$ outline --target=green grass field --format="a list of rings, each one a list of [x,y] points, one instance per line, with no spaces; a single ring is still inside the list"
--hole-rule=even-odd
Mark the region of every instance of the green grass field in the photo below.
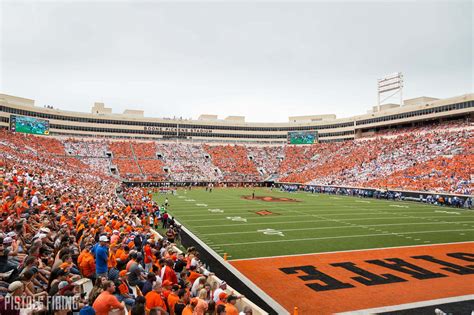
[[[219,254],[228,253],[230,260],[236,259],[324,252],[388,247],[470,241],[474,241],[474,211],[434,206],[411,202],[396,202],[381,200],[319,194],[281,192],[264,188],[255,189],[256,196],[267,196],[296,199],[300,202],[269,202],[261,200],[244,200],[242,196],[252,194],[253,189],[214,189],[212,193],[197,188],[190,190],[179,190],[176,196],[165,195],[155,195],[155,199],[161,204],[167,196],[170,202],[170,213],[182,224],[190,230]],[[274,215],[262,216],[255,213],[262,210],[269,210]]]

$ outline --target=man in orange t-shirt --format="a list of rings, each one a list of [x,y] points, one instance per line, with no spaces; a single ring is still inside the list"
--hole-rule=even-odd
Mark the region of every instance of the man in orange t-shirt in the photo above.
[[[167,301],[169,309],[171,315],[174,315],[174,309],[175,305],[179,300],[178,293],[179,289],[179,285],[176,285],[176,284],[172,286],[171,291],[167,298]]]
[[[231,295],[227,297],[227,303],[225,304],[226,308],[225,306],[226,315],[238,315],[239,313],[238,309],[235,306],[237,299],[238,299],[237,296]]]
[[[93,308],[97,315],[108,315],[111,310],[116,309],[121,310],[117,314],[121,315],[125,315],[124,311],[125,307],[118,300],[113,294],[115,291],[115,284],[111,281],[107,281],[103,284],[104,290],[97,298],[93,304]]]
[[[147,293],[145,297],[146,299],[146,308],[149,310],[153,308],[160,308],[164,311],[166,311],[167,310],[166,305],[162,297],[162,290],[161,283],[157,282],[153,285],[153,290]]]

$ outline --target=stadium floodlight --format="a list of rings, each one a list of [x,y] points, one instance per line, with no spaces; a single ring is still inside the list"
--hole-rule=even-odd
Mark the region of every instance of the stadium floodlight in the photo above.
[[[377,110],[380,111],[381,104],[388,99],[392,97],[397,94],[399,94],[400,100],[400,106],[404,105],[403,104],[403,92],[402,94],[404,80],[403,79],[403,75],[400,71],[396,73],[390,74],[382,78],[377,80],[377,98],[378,96],[377,105]],[[388,97],[386,92],[392,92]],[[385,98],[382,99],[382,95],[386,96]]]

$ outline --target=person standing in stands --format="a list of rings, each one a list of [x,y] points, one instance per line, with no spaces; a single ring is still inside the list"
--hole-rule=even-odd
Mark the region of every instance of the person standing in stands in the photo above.
[[[166,235],[168,242],[173,243],[174,243],[175,239],[175,233],[174,229],[172,225],[171,224],[168,230],[167,229]]]
[[[163,215],[162,216],[162,226],[163,230],[165,228],[167,228],[168,224],[168,219],[169,215],[168,215],[167,211],[164,211]]]
[[[107,236],[103,235],[99,237],[99,243],[94,246],[92,250],[95,256],[96,268],[96,277],[103,277],[108,278],[108,256],[109,258],[107,244],[108,240]]]

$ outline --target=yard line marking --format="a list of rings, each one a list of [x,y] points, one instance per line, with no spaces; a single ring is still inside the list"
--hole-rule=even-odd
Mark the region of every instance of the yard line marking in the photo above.
[[[291,239],[279,240],[263,241],[249,242],[231,243],[217,244],[220,246],[230,246],[247,245],[267,243],[291,242],[304,241],[316,240],[333,239],[348,238],[367,237],[379,236],[392,235],[398,235],[395,233],[391,233],[387,232],[389,233],[377,234],[354,235],[346,236],[323,237],[317,238],[311,238]],[[447,232],[470,231],[474,231],[473,229],[466,229],[462,230],[437,230],[433,231],[411,232],[407,232],[402,234],[415,234],[438,233]],[[424,242],[429,242],[428,240]]]
[[[459,214],[457,215],[461,214],[459,212],[443,211],[442,211],[437,210],[433,212],[440,213],[455,214]]]
[[[262,225],[275,224],[298,223],[303,223],[308,222],[306,223],[312,222],[310,223],[321,222],[326,222],[329,220],[306,220],[304,221],[293,221],[271,222],[265,222],[257,223],[259,222],[251,223],[247,223],[246,226],[249,225]],[[355,221],[374,220],[397,219],[402,219],[407,220],[413,218],[393,217],[381,217],[377,218],[370,218],[348,219],[344,219],[344,221]],[[222,224],[220,225],[209,225],[193,226],[196,228],[220,227],[237,226],[234,224]],[[211,219],[206,219],[204,220],[198,220],[201,221],[208,221]],[[419,219],[427,219],[425,218],[419,217],[421,218]],[[194,220],[189,220],[190,223]],[[448,224],[454,222],[445,222],[448,223]],[[277,217],[281,219],[281,216]],[[449,218],[447,217],[442,217],[445,218]],[[221,219],[224,220],[224,218]]]
[[[245,222],[247,222],[247,219],[245,218],[239,217],[241,216],[237,216],[235,217],[226,217],[226,219],[228,219],[232,221]]]
[[[223,213],[224,211],[225,210],[217,209],[208,209],[209,212],[214,213]]]
[[[329,229],[348,228],[367,228],[375,226],[395,226],[402,225],[400,226],[411,225],[420,225],[443,224],[447,224],[442,222],[424,222],[420,223],[404,223],[390,224],[368,225],[361,225],[343,226],[317,227],[306,228],[288,229],[279,229],[277,230],[285,232],[292,231],[315,230]],[[203,235],[209,236],[222,235],[245,234],[258,233],[255,231],[239,231],[237,232],[228,232],[216,233],[212,233],[200,234]],[[378,232],[382,232],[382,230],[374,230]]]
[[[407,214],[399,214],[387,212],[383,212],[379,211],[374,213],[367,213],[333,214],[309,214],[305,212],[301,211],[293,210],[285,210],[288,212],[299,213],[298,217],[309,216],[317,217],[320,216],[349,216],[353,215],[357,216],[362,215],[397,215],[399,216],[394,218],[403,218],[403,217],[415,219],[445,218],[458,217],[458,216],[428,216],[430,217],[422,216],[418,217],[414,216],[410,216]],[[202,214],[184,215],[179,215],[179,212],[173,211],[171,213],[176,216],[176,214],[179,218],[184,217],[204,217],[208,214],[200,213]],[[267,220],[272,219],[276,219],[277,217],[253,217],[250,219],[265,219]],[[187,222],[206,221],[211,219],[201,219],[199,220],[186,220]],[[230,214],[249,214],[248,210],[247,212],[232,212],[234,213],[227,212]],[[283,214],[278,216],[279,217],[296,217],[288,213],[287,215]],[[367,218],[364,219],[386,219],[384,217],[380,217],[374,218],[371,217]],[[474,217],[473,215],[465,215],[460,217]],[[327,220],[332,220],[336,218],[324,218]],[[413,214],[418,213],[426,213],[424,212],[413,212]],[[350,218],[346,219],[341,220],[353,220]],[[387,219],[391,218],[386,218]]]
[[[262,230],[257,230],[258,233],[262,233],[266,235],[276,235],[284,237],[284,234],[280,231],[272,229],[266,229]]]

